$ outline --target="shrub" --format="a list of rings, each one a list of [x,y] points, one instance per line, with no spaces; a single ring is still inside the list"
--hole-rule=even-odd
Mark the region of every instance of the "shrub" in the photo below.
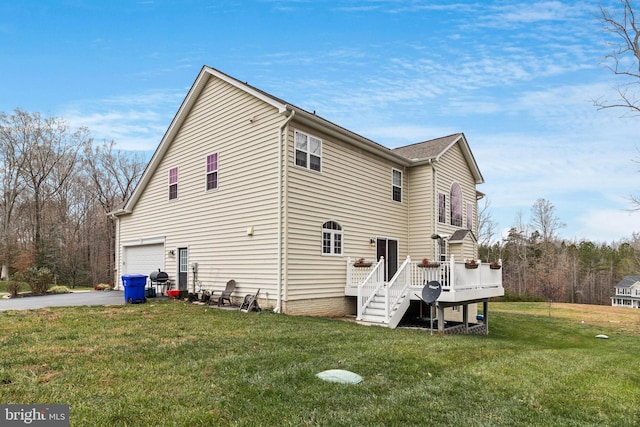
[[[98,291],[111,290],[113,289],[112,285],[108,284],[101,283],[94,286],[94,289]]]
[[[56,294],[60,294],[69,293],[71,292],[69,288],[65,286],[59,285],[57,286],[55,286],[50,289],[49,288],[49,292]]]
[[[11,279],[6,283],[6,289],[9,293],[11,297],[16,297],[24,283]]]
[[[39,268],[33,267],[29,269],[20,273],[19,274],[23,281],[27,283],[31,289],[33,293],[40,295],[45,294],[49,288],[54,279],[54,276],[51,270],[45,267]]]

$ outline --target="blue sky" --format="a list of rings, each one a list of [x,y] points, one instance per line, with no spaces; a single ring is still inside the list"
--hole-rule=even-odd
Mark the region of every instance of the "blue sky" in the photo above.
[[[188,0],[182,1],[0,0],[0,111],[11,112],[16,108],[64,118],[74,127],[87,126],[96,140],[115,140],[120,148],[150,152],[156,147],[202,66],[209,65],[391,148],[464,131],[486,182],[478,188],[488,196],[492,216],[502,230],[528,220],[531,207],[538,198],[550,200],[566,227],[559,231],[564,238],[605,242],[617,241],[640,231],[640,214],[630,212],[629,194],[640,193],[639,141],[640,117],[624,117],[625,110],[597,110],[592,104],[596,98],[613,99],[619,82],[602,64],[613,40],[597,19],[599,1],[545,1],[345,0]],[[611,5],[613,0],[602,0],[604,6]]]

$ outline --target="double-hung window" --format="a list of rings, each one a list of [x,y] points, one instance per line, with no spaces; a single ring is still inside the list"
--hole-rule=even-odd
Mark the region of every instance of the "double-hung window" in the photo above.
[[[392,197],[393,201],[402,202],[402,172],[393,168],[392,173]]]
[[[319,172],[321,171],[322,149],[322,140],[299,131],[295,131],[295,165]]]
[[[174,167],[169,170],[169,200],[177,199],[178,195],[178,167]]]
[[[333,221],[328,221],[323,224],[322,229],[322,254],[329,255],[342,255],[342,228],[337,222]]]
[[[212,190],[218,188],[218,154],[217,152],[207,156],[206,161],[206,190]]]

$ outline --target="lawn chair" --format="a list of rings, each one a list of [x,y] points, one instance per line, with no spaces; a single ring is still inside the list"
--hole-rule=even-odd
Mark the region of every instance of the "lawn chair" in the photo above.
[[[246,295],[241,306],[241,311],[244,312],[254,311],[259,312],[262,310],[259,306],[257,299],[260,289],[258,289],[255,295]]]
[[[221,291],[221,295],[216,297],[216,291],[212,291],[209,301],[210,305],[213,301],[217,301],[217,305],[220,306],[224,305],[224,301],[228,301],[231,306],[231,295],[235,289],[236,285],[235,280],[229,280],[226,285],[225,291]]]

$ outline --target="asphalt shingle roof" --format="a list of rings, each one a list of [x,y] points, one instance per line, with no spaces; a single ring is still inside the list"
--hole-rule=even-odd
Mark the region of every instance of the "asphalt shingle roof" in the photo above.
[[[455,141],[462,136],[461,132],[447,136],[438,138],[393,149],[394,152],[412,160],[430,159],[438,157],[441,154]]]
[[[640,275],[626,275],[616,286],[616,287],[627,288],[640,281]]]

